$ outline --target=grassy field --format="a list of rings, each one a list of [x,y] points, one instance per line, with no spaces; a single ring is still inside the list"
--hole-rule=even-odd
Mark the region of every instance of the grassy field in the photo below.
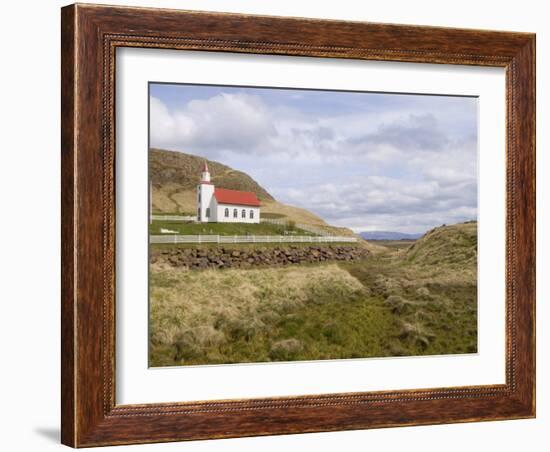
[[[385,247],[389,249],[397,251],[407,248],[416,242],[413,240],[371,240],[368,242],[375,244]]]
[[[149,227],[150,234],[161,234],[162,229],[172,231],[172,233],[187,235],[196,235],[200,234],[205,235],[286,235],[290,234],[295,235],[316,235],[296,227],[266,223],[253,224],[237,223],[180,223],[161,221],[153,221]]]
[[[150,366],[306,360],[465,353],[477,352],[477,224],[471,223],[437,228],[407,247],[389,248],[361,262],[321,264],[279,268],[231,269],[225,270],[185,271],[166,266],[151,265]]]

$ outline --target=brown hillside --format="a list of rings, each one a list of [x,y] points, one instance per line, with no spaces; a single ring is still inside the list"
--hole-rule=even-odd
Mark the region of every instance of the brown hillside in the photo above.
[[[155,149],[151,149],[149,153],[149,166],[153,187],[157,189],[168,186],[179,191],[195,190],[205,160],[207,161],[212,175],[212,182],[223,188],[255,192],[260,201],[273,201],[274,199],[269,193],[248,175],[220,163],[197,156],[178,152]]]

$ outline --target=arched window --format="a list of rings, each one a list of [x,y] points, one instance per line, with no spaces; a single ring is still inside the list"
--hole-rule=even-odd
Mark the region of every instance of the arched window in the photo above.
[[[236,218],[238,217],[238,210],[235,208],[233,211],[233,217]]]
[[[210,216],[210,208],[206,208],[206,218],[209,218]]]
[[[224,215],[225,217],[229,217],[229,209],[227,208],[225,208]]]
[[[249,218],[252,219],[254,218],[254,211],[252,210],[250,210]]]
[[[243,208],[241,214],[242,218],[246,218],[246,210],[244,209]]]

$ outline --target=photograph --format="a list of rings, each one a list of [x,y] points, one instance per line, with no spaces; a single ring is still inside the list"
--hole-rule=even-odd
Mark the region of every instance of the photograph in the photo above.
[[[356,359],[469,354],[478,352],[477,242],[478,172],[478,97],[453,95],[186,84],[149,82],[149,358],[150,367]]]

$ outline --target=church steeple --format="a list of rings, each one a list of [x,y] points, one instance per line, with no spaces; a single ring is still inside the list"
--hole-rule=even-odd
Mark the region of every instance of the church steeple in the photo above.
[[[205,159],[203,169],[200,182],[203,183],[205,182],[208,183],[210,182],[210,173],[208,167],[207,162]]]

